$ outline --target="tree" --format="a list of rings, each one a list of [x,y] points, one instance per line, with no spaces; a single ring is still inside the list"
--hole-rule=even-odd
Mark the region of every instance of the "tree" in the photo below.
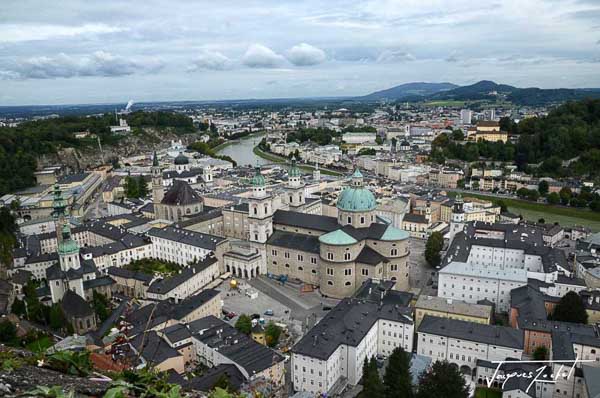
[[[418,391],[415,398],[430,398],[434,397],[455,398],[466,398],[470,395],[464,379],[458,369],[446,361],[436,361],[427,371],[422,373],[419,377]]]
[[[247,335],[251,334],[252,324],[251,320],[249,316],[245,314],[241,314],[235,324],[235,328],[239,330],[241,332]]]
[[[552,313],[552,320],[586,324],[588,319],[588,315],[585,309],[584,304],[580,296],[575,291],[570,291],[562,297]]]
[[[554,192],[550,192],[546,197],[548,204],[555,205],[560,203],[561,202],[561,198],[558,193]]]
[[[368,362],[366,357],[363,364],[363,375],[362,379],[363,389],[361,396],[367,398],[383,398],[385,395],[384,387],[381,381],[378,370],[376,361],[373,356]]]
[[[138,184],[136,179],[130,176],[126,176],[124,184],[124,188],[125,196],[129,198],[137,198],[139,197],[139,193]]]
[[[14,324],[8,320],[4,320],[0,322],[0,342],[9,344],[14,345],[17,341],[17,330]]]
[[[26,311],[25,302],[22,300],[17,299],[19,298],[15,298],[11,307],[11,312],[16,315],[19,316],[24,316],[26,315]]]
[[[410,372],[410,355],[404,351],[401,347],[397,347],[393,351],[389,358],[389,360],[383,380],[386,398],[412,398],[413,394],[412,384],[412,380]]]
[[[548,193],[549,187],[549,185],[547,181],[545,180],[541,180],[538,185],[538,190],[540,195],[544,196]]]
[[[375,141],[378,145],[382,145],[384,141],[383,142],[383,138],[377,135],[375,139]]]
[[[571,189],[567,187],[563,187],[559,192],[560,199],[562,204],[565,205],[569,204],[570,201],[573,195]]]
[[[282,332],[282,329],[273,322],[272,321],[267,324],[265,331],[266,342],[269,347],[275,347],[277,344],[279,340],[280,336]]]
[[[149,193],[146,181],[143,175],[140,175],[137,180],[137,191],[138,197],[144,198],[144,197],[148,196]]]
[[[463,131],[459,129],[454,129],[456,130],[453,130],[451,138],[455,141],[463,141],[464,139],[464,135]]]
[[[533,359],[539,361],[548,359],[548,351],[546,347],[542,345],[537,347],[536,347],[533,353]]]
[[[60,330],[64,327],[67,322],[66,317],[60,305],[58,303],[51,306],[49,313],[49,326],[54,330]]]
[[[439,232],[436,231],[431,234],[428,239],[426,244],[425,251],[425,258],[428,264],[432,267],[436,267],[440,265],[441,261],[441,256],[440,251],[442,250],[444,242],[443,239],[443,235]]]
[[[496,205],[500,207],[501,213],[504,213],[508,211],[508,207],[505,201],[501,199],[497,201],[496,200]]]
[[[111,312],[110,309],[111,308],[109,300],[102,294],[95,291],[93,293],[92,304],[95,314],[97,315],[101,322],[103,322],[109,317]]]

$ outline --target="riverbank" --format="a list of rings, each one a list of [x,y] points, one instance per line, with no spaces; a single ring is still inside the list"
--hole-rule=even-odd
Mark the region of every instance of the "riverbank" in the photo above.
[[[254,133],[252,133],[239,139],[231,140],[226,141],[214,147],[213,149],[216,153],[224,149],[229,146],[240,142],[244,140],[257,137],[266,134],[266,132],[262,130],[261,131]]]
[[[253,149],[253,153],[258,156],[266,160],[276,163],[288,163],[290,159],[269,153],[265,152],[258,148],[256,145]],[[343,176],[343,173],[331,170],[324,168],[318,168],[322,174],[336,176]],[[312,172],[316,167],[312,166],[303,164],[298,164],[298,167],[303,170],[310,171]]]
[[[557,206],[517,199],[501,197],[496,196],[462,192],[463,197],[472,197],[495,202],[501,201],[505,203],[509,211],[513,213],[521,216],[530,221],[537,221],[542,217],[547,224],[557,222],[563,226],[584,226],[589,228],[595,232],[600,231],[600,213],[589,210],[563,206]],[[453,198],[457,192],[449,192],[448,195]]]

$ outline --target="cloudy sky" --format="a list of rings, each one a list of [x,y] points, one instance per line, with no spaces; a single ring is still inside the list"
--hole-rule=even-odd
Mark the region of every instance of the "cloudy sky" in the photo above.
[[[114,0],[1,0],[0,23],[0,105],[123,102],[128,100],[145,101],[359,95],[410,81],[449,82],[467,84],[484,79],[520,86],[559,87],[600,87],[600,0],[573,0],[441,1],[425,0],[339,1],[335,0],[215,1],[169,0],[120,1]]]

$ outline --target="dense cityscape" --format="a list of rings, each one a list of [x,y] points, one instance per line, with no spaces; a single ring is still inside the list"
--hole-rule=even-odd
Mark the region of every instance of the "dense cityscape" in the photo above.
[[[44,99],[49,105],[26,105],[0,95],[0,396],[53,397],[198,397],[221,398],[282,397],[405,398],[591,398],[600,396],[600,94],[599,83],[536,87],[476,79],[464,84],[410,82],[356,95],[294,95],[251,99],[159,101],[127,99],[69,104]],[[61,55],[15,66],[0,59],[0,80],[27,102],[22,90],[31,80],[52,85],[56,79],[111,79],[113,55],[93,53],[100,70],[88,59],[78,64]],[[310,67],[328,62],[334,56],[304,42],[280,54],[253,44],[241,59],[244,68],[261,70]],[[237,71],[237,61],[220,53],[210,61],[196,59],[195,70]],[[21,41],[16,34],[0,41],[9,47]],[[143,73],[158,73],[162,68],[149,62]],[[43,29],[31,42],[45,41]],[[107,30],[101,23],[85,29]],[[417,62],[405,54],[400,62]],[[38,68],[53,67],[50,76]],[[272,65],[257,59],[271,56]]]

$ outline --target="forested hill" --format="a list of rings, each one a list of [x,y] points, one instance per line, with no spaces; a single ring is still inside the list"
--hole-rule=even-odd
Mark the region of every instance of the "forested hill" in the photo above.
[[[451,158],[474,162],[482,158],[500,161],[513,161],[523,170],[529,165],[541,163],[540,167],[535,171],[539,174],[559,177],[578,176],[600,177],[600,100],[584,100],[575,102],[569,102],[553,110],[545,117],[525,119],[518,124],[512,123],[506,119],[501,120],[501,126],[511,134],[518,136],[518,143],[487,142],[465,143],[445,135],[437,137],[432,146],[432,160],[440,162]],[[579,157],[567,167],[562,167],[562,160],[573,159]]]
[[[116,123],[114,115],[108,114],[101,116],[69,116],[21,123],[16,127],[0,127],[0,187],[0,195],[31,186],[35,185],[34,171],[37,167],[37,158],[41,155],[56,154],[59,149],[68,147],[83,149],[98,145],[95,138],[78,139],[74,137],[76,132],[88,131],[101,139],[103,145],[108,146],[117,144],[121,136],[111,134],[110,127]],[[164,128],[169,127],[182,134],[195,132],[192,120],[184,115],[168,112],[146,112],[138,111],[125,116],[130,126],[136,129],[145,127]]]

